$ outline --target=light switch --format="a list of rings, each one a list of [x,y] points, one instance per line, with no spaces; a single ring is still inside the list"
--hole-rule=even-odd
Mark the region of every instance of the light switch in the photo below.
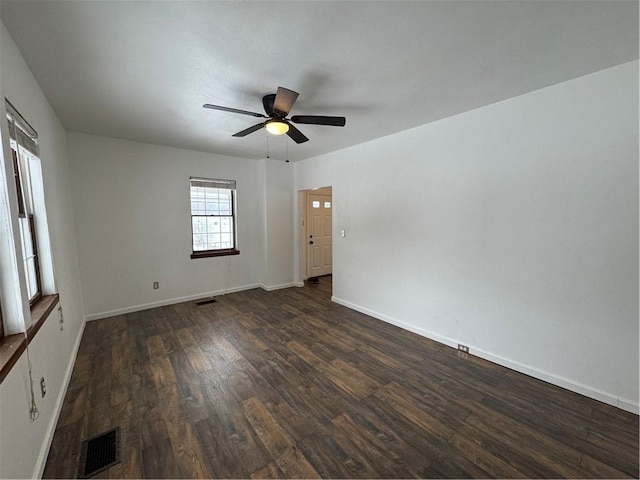
[[[344,238],[345,236],[345,231],[344,229],[340,231],[340,236]]]

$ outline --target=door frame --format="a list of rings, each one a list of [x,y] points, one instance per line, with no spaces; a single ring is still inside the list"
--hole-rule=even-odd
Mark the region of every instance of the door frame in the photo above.
[[[331,185],[322,187],[312,188],[298,191],[298,234],[299,240],[298,247],[298,276],[302,284],[308,277],[308,266],[307,262],[308,256],[308,234],[308,197],[310,193],[326,195],[330,195],[332,204],[332,223],[333,223],[335,211],[335,204],[333,200],[333,190]],[[332,236],[332,245],[333,243],[333,234]],[[333,244],[332,249],[333,252]]]

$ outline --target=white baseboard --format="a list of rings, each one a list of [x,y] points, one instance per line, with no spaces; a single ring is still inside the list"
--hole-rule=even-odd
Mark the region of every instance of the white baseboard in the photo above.
[[[640,407],[638,403],[563,377],[540,370],[500,356],[469,345],[471,354],[516,371],[583,395],[636,414],[640,414]],[[331,300],[336,303],[415,333],[456,349],[459,343],[465,343],[423,329],[342,299],[332,296]]]
[[[268,285],[261,284],[260,287],[266,291],[271,291],[288,288],[296,286],[298,286],[297,284],[293,282],[289,282],[289,283],[280,284],[271,286],[266,286]]]
[[[251,284],[227,289],[209,292],[205,292],[193,295],[168,299],[164,300],[117,309],[109,311],[90,314],[85,317],[87,321],[91,321],[110,317],[149,309],[164,306],[202,299],[220,295],[263,287],[261,284]]]
[[[74,346],[71,357],[68,364],[60,391],[55,404],[53,414],[49,423],[46,434],[37,459],[32,478],[37,479],[42,478],[46,462],[53,439],[59,418],[70,381],[85,327],[87,318],[83,318]]]

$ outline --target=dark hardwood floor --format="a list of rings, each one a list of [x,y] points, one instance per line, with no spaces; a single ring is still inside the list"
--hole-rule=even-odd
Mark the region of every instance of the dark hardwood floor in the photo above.
[[[116,426],[122,427],[122,462],[101,473],[96,478],[355,478],[460,477],[611,478],[638,477],[638,416],[620,410],[458,351],[330,302],[331,277],[322,277],[318,285],[268,292],[259,289],[216,297],[218,302],[203,306],[185,303],[87,323],[44,473],[44,478],[76,478],[82,440]]]

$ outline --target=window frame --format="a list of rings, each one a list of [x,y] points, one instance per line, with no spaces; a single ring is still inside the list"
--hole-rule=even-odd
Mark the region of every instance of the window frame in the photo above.
[[[34,199],[33,199],[30,186],[23,183],[29,181],[30,173],[26,172],[29,178],[25,179],[21,167],[24,162],[24,168],[29,168],[29,159],[23,162],[19,159],[18,142],[15,149],[11,146],[13,160],[14,176],[16,184],[16,191],[18,199],[18,218],[27,220],[28,238],[23,238],[23,230],[21,226],[20,231],[21,240],[23,243],[29,241],[32,253],[30,257],[33,258],[35,274],[35,285],[31,285],[27,263],[29,258],[26,258],[26,252],[25,245],[21,245],[21,256],[25,271],[26,281],[28,290],[35,287],[35,290],[28,300],[31,307],[42,298],[42,274],[40,268],[40,260],[38,252],[37,238],[37,232],[34,218],[33,207]],[[30,197],[26,199],[25,192]],[[19,128],[16,124],[13,128]]]
[[[218,179],[198,177],[190,177],[189,182],[189,203],[190,217],[191,239],[191,259],[237,255],[241,254],[237,245],[237,201],[236,197],[237,193],[236,184],[235,180]],[[225,248],[201,250],[195,250],[193,222],[194,217],[226,217],[230,217],[232,225],[232,242],[233,246],[230,248]],[[211,187],[202,186],[205,188],[213,188],[229,190],[231,201],[231,215],[199,214],[194,214],[192,206],[193,199],[192,194],[193,182],[211,183]],[[234,185],[228,188],[220,185]]]
[[[0,341],[5,337],[4,332],[4,325],[2,309],[2,304],[0,301]]]
[[[29,304],[31,307],[42,298],[42,276],[40,268],[40,257],[38,253],[37,240],[37,235],[34,217],[33,213],[27,216],[28,220],[28,224],[30,232],[31,245],[32,249],[32,257],[34,262],[34,266],[36,281],[36,290],[34,295],[29,300]],[[25,275],[29,274],[25,266]],[[28,259],[24,259],[25,263]],[[26,282],[29,282],[28,278]]]

